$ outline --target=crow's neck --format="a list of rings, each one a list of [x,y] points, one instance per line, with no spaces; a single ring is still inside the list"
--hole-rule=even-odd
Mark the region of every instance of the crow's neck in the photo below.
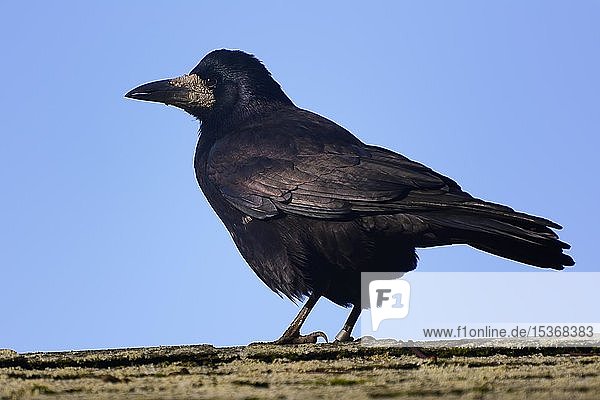
[[[290,100],[286,101],[262,101],[257,99],[253,101],[237,104],[233,109],[222,112],[218,112],[203,119],[200,130],[201,134],[204,138],[203,142],[213,142],[242,126],[249,121],[255,121],[265,117],[280,109],[294,106]]]

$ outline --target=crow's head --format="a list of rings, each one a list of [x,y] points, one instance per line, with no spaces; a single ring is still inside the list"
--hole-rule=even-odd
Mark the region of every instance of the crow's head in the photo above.
[[[265,108],[286,104],[292,104],[279,85],[271,76],[269,72],[261,62],[252,55],[236,50],[226,50],[222,49],[209,52],[190,73],[176,78],[161,80],[142,85],[128,92],[125,97],[140,100],[158,102],[179,107],[202,121],[213,119],[229,119],[233,115],[239,116],[247,115]]]

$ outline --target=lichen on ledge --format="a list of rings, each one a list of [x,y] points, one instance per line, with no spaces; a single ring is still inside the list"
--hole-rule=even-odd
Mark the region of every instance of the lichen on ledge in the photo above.
[[[411,349],[399,347],[366,347],[356,343],[278,346],[264,344],[221,348],[204,345],[18,354],[11,350],[0,350],[0,399],[44,398],[95,399],[123,398],[148,399],[299,399],[322,398],[367,399],[381,398],[458,399],[597,399],[600,395],[600,348],[439,348],[431,351],[428,358],[417,357]]]

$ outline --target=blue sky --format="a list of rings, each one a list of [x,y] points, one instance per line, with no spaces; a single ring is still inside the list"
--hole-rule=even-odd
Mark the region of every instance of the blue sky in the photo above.
[[[578,271],[597,271],[598,182],[596,178],[600,111],[600,3],[595,1],[393,2],[350,4],[346,2],[141,2],[5,2],[0,2],[1,85],[0,206],[0,347],[24,351],[204,343],[230,345],[277,338],[298,310],[296,306],[272,293],[251,273],[197,187],[191,162],[198,128],[196,120],[175,108],[126,100],[122,94],[139,84],[188,72],[210,49],[239,48],[259,56],[296,104],[337,121],[368,143],[386,146],[454,178],[471,194],[552,219],[565,226],[560,236],[572,245]],[[461,246],[421,251],[420,270],[487,270],[530,271],[527,267]],[[334,336],[348,312],[322,299],[304,330],[321,329]]]

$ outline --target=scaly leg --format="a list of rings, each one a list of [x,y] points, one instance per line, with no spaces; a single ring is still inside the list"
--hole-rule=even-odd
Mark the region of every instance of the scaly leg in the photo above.
[[[344,325],[340,331],[335,338],[335,342],[350,342],[354,340],[351,336],[352,331],[360,315],[362,310],[360,305],[354,305]]]
[[[320,294],[313,292],[298,314],[291,323],[290,325],[278,340],[271,343],[276,344],[293,344],[312,343],[316,343],[319,337],[320,337],[328,341],[327,336],[322,331],[313,332],[306,335],[301,335],[300,332],[301,327],[311,311],[321,296]]]

